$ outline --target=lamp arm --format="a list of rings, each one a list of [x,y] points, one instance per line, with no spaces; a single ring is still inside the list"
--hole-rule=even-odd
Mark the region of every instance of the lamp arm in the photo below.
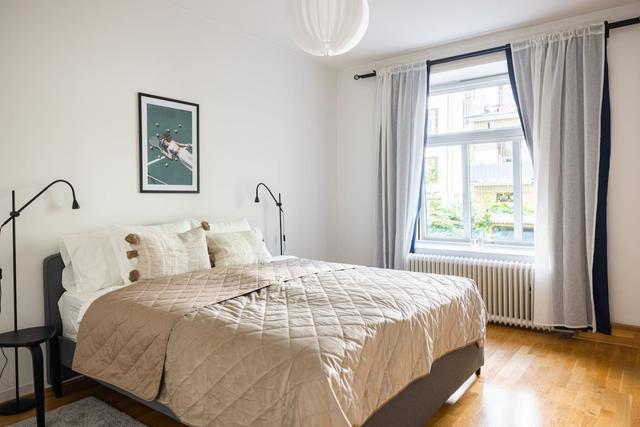
[[[258,191],[260,186],[262,186],[267,190],[277,206],[279,207],[280,211],[282,211],[282,202],[277,199],[276,198],[272,192],[267,185],[263,183],[259,183],[256,187],[256,196],[258,195]]]
[[[21,207],[14,212],[11,212],[10,217],[6,220],[0,225],[0,229],[11,221],[14,217],[19,216],[21,212],[37,199],[51,187],[57,183],[61,182],[67,184],[71,190],[74,202],[76,202],[76,197],[74,188],[70,182],[64,179],[60,179],[52,182],[45,187],[27,202]]]

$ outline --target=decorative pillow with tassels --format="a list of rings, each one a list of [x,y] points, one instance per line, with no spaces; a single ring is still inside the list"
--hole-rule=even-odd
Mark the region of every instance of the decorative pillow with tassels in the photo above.
[[[205,231],[209,227],[205,222],[200,227],[181,233],[162,233],[158,232],[138,233],[130,233],[124,238],[131,248],[126,252],[127,259],[131,260],[133,268],[129,271],[128,279],[131,283],[141,280],[174,275],[196,271],[207,270],[211,268],[208,252]]]
[[[134,249],[132,245],[125,240],[127,235],[132,234],[136,234],[140,236],[158,233],[164,234],[181,233],[186,232],[200,225],[198,222],[193,227],[190,220],[185,219],[177,222],[144,226],[134,225],[126,225],[114,226],[110,229],[111,237],[110,237],[112,249],[118,265],[118,271],[125,285],[130,284],[129,277],[131,270],[135,269],[137,265],[137,260],[128,253]]]

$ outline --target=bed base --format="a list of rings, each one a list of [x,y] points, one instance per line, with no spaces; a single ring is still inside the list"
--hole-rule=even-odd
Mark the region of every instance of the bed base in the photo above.
[[[423,426],[428,420],[457,389],[473,374],[479,375],[484,362],[484,349],[474,344],[470,345],[447,354],[434,362],[429,374],[414,381],[372,415],[365,423],[364,427],[408,426]],[[57,303],[64,291],[61,282],[62,272],[64,265],[59,254],[47,257],[44,261],[44,289],[45,323],[55,327],[59,340],[62,381],[81,375],[71,369],[76,343],[62,335],[62,321]],[[100,382],[101,384],[172,418],[178,420],[177,416],[166,406],[156,401],[146,401],[111,384]],[[52,384],[51,359],[51,349],[47,344],[47,352],[49,360],[47,374],[49,383]]]

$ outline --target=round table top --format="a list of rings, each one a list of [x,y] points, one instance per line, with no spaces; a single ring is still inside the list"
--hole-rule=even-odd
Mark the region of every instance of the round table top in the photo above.
[[[21,347],[37,345],[49,340],[55,336],[55,328],[52,326],[43,326],[41,327],[36,327],[21,329],[15,331],[11,331],[0,334],[0,347]]]

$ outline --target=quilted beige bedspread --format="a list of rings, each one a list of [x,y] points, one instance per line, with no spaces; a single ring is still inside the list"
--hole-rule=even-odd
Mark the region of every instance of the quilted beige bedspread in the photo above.
[[[482,346],[485,332],[485,314],[483,302],[473,282],[464,278],[397,271],[305,260],[291,260],[260,266],[219,267],[208,271],[143,282],[103,296],[91,305],[81,323],[73,368],[86,375],[112,383],[146,399],[157,399],[171,408],[182,421],[191,425],[361,425],[367,418],[412,381],[428,373],[433,362],[447,353],[475,342]]]

